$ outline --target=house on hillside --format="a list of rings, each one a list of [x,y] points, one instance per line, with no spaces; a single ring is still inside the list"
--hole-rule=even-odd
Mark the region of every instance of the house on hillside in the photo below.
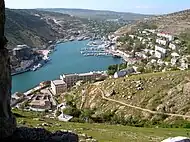
[[[133,40],[135,37],[135,35],[129,35],[129,38],[130,36]]]
[[[169,47],[170,49],[175,50],[177,49],[176,45],[171,43],[170,42]]]
[[[166,40],[156,39],[156,43],[161,44],[159,45],[164,45],[164,47],[167,43],[167,41]]]
[[[164,58],[166,55],[167,50],[164,48],[156,45],[155,48],[155,57],[161,59],[159,58]]]
[[[174,40],[174,36],[167,33],[161,32],[162,33],[157,33],[158,38],[159,37],[163,37],[169,40],[169,41],[173,41]]]
[[[171,54],[172,58],[171,59],[171,64],[174,66],[178,63],[180,55],[178,53],[174,52],[172,53]]]
[[[125,69],[117,72],[114,74],[114,78],[116,78],[125,77],[125,76],[136,72],[135,68],[133,67],[131,68]]]
[[[145,29],[145,31],[148,31],[150,33],[155,33],[157,31],[153,29]]]
[[[137,40],[138,38],[141,42],[143,39],[143,37],[139,37],[138,35]]]
[[[189,68],[188,59],[187,58],[183,58],[181,59],[180,60],[181,66],[178,68],[181,70],[185,70]]]

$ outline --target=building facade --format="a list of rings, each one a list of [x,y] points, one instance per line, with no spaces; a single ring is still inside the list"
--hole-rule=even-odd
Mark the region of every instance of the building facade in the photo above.
[[[51,81],[51,88],[54,94],[55,95],[63,93],[67,91],[67,84],[62,80],[53,80],[55,81]]]
[[[64,81],[67,85],[67,87],[71,87],[75,85],[75,83],[81,80],[86,82],[89,81],[95,80],[97,78],[101,77],[103,75],[102,72],[89,72],[89,73],[73,74],[65,74],[61,76],[60,75],[60,79]]]
[[[17,47],[13,49],[13,55],[19,59],[23,60],[26,59],[26,60],[30,58],[31,54],[31,48],[26,45],[17,45]]]

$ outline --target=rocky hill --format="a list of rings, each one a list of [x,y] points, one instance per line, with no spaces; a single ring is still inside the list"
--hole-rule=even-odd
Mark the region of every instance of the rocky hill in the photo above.
[[[75,9],[59,8],[52,8],[48,9],[42,9],[44,10],[63,13],[66,14],[68,14],[84,18],[89,18],[93,19],[106,20],[114,19],[131,20],[135,20],[144,19],[145,17],[149,17],[153,15],[146,15],[134,13],[124,12],[107,11],[105,10],[97,10],[81,9]]]
[[[33,10],[21,9],[22,10],[14,9],[6,9],[6,25],[5,29],[6,31],[6,35],[9,41],[9,45],[8,46],[9,48],[13,48],[18,44],[26,44],[32,47],[41,48],[47,46],[49,41],[53,41],[58,38],[62,38],[68,34],[68,31],[74,27],[80,27],[82,24],[80,20],[67,14],[64,14],[52,12],[46,12],[37,10]]]
[[[118,34],[123,34],[129,32],[134,29],[139,27],[140,26],[144,24],[152,24],[157,25],[158,29],[162,30],[160,31],[168,32],[175,35],[176,34],[180,34],[181,32],[188,31],[190,30],[190,9],[186,10],[169,14],[165,15],[155,16],[156,17],[151,17],[145,20],[139,21],[135,24],[134,25],[130,25],[123,27],[117,31],[115,32]]]
[[[78,88],[71,92],[71,94],[78,94],[77,104],[79,108],[89,108],[96,111],[97,116],[99,113],[111,111],[118,116],[126,119],[133,118],[138,118],[142,120],[171,123],[177,120],[184,120],[182,119],[190,120],[190,71],[177,71],[173,72],[166,72],[156,73],[137,75],[129,77],[122,78],[116,79],[108,79],[102,82],[97,82],[93,84],[89,84]],[[85,93],[82,94],[82,89],[85,89]]]
[[[44,20],[37,16],[36,16],[28,11],[24,10],[18,10],[6,9],[6,25],[5,29],[6,31],[6,35],[9,41],[9,45],[8,46],[9,48],[13,48],[18,44],[26,44],[32,47],[43,47],[43,45],[47,45],[46,43],[50,40],[54,40],[57,35],[58,35],[55,30],[52,29]]]

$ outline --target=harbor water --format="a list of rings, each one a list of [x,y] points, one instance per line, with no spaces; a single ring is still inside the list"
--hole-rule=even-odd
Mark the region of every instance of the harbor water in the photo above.
[[[24,92],[34,87],[40,83],[40,82],[49,80],[58,79],[61,74],[68,73],[79,73],[93,71],[101,71],[106,70],[109,65],[114,64],[118,64],[122,62],[123,61],[119,58],[114,58],[110,56],[90,56],[84,57],[80,52],[81,48],[85,48],[87,45],[88,41],[72,41],[74,42],[69,42],[58,44],[56,47],[56,51],[51,54],[50,57],[51,61],[49,62],[41,68],[35,71],[32,71],[17,75],[13,76],[12,79],[12,93],[19,92]]]

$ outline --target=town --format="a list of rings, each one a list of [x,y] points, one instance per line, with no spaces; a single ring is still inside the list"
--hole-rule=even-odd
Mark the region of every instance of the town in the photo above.
[[[123,59],[123,63],[120,65],[111,65],[107,71],[102,71],[96,72],[67,74],[60,75],[59,79],[50,81],[46,81],[41,83],[36,87],[24,93],[16,93],[12,95],[12,99],[11,103],[12,107],[23,109],[29,111],[51,112],[51,118],[57,118],[61,121],[70,121],[73,117],[62,113],[58,115],[55,113],[68,107],[64,99],[64,95],[74,87],[80,86],[81,83],[102,81],[109,77],[113,78],[117,78],[144,73],[163,72],[173,70],[185,70],[189,68],[189,56],[185,54],[187,51],[182,49],[186,49],[179,38],[175,36],[171,35],[167,33],[161,32],[155,29],[144,29],[142,30],[138,29],[136,33],[125,35],[121,35],[111,34],[107,37],[103,37],[100,42],[100,40],[93,40],[89,41],[88,46],[90,47],[81,49],[81,54],[85,55],[86,54],[90,54],[87,56],[107,56],[108,54],[114,57]],[[21,56],[25,59],[25,54],[29,55],[28,48],[23,48],[19,50],[19,46],[13,50],[13,53],[16,57]],[[36,51],[35,54],[39,55],[43,54],[43,55],[47,56],[47,50],[45,53],[41,51]],[[62,98],[63,100],[60,105],[57,99]],[[33,61],[39,61],[38,57],[37,59]],[[29,67],[29,63],[28,62],[27,67]],[[24,68],[27,69],[25,64]],[[105,54],[100,54],[102,52]],[[33,63],[31,60],[31,64]]]

